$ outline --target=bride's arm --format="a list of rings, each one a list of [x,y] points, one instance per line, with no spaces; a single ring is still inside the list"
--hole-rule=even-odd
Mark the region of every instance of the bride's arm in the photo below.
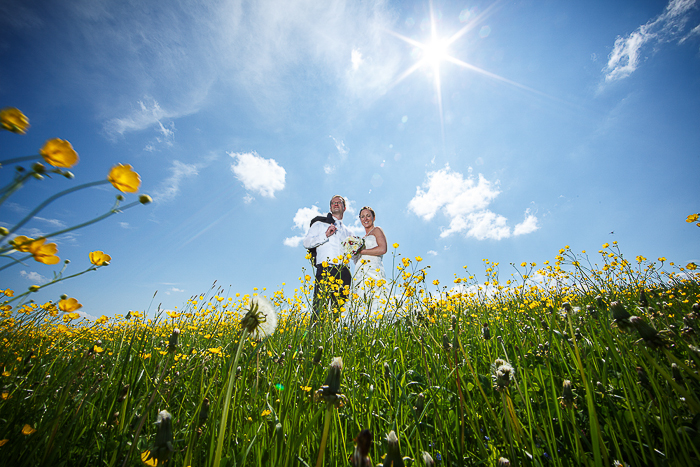
[[[369,249],[364,249],[359,253],[363,255],[377,256],[381,256],[387,252],[387,241],[385,235],[383,231],[380,227],[375,227],[373,232],[377,242],[377,247]]]

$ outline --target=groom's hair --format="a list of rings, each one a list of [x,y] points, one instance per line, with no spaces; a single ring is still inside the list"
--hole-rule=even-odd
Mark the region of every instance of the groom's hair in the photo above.
[[[331,202],[332,203],[333,200],[337,198],[340,198],[342,202],[344,208],[346,209],[346,205],[345,198],[341,195],[334,195],[329,202],[329,207]]]

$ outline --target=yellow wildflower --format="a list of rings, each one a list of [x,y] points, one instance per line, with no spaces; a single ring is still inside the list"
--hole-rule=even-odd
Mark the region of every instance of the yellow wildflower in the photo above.
[[[73,312],[77,310],[83,306],[74,298],[69,298],[67,299],[63,299],[59,301],[59,309],[65,312]]]
[[[55,137],[54,139],[48,140],[45,144],[39,151],[45,162],[55,167],[70,168],[77,164],[79,160],[78,154],[72,147],[70,142]]]
[[[111,168],[108,179],[113,186],[120,191],[123,192],[135,193],[139,188],[141,183],[140,176],[132,169],[131,165],[118,164]]]
[[[695,270],[697,269],[697,265],[693,262],[691,262],[687,264],[686,268],[689,270]]]
[[[8,441],[9,443],[9,440],[7,439],[4,439],[0,440],[0,447],[4,446]]]
[[[25,134],[27,129],[30,126],[27,118],[19,109],[10,107],[0,110],[0,128],[19,134]]]
[[[395,249],[399,247],[399,244],[397,243],[393,243],[393,248],[395,248]]]
[[[271,414],[271,410],[267,409],[265,410],[261,413],[261,417],[264,417],[270,414]]]
[[[111,256],[103,252],[98,250],[99,251],[94,251],[89,254],[89,258],[91,263],[97,266],[101,266],[105,264],[109,264],[111,260]]]
[[[141,453],[141,460],[144,464],[149,466],[154,467],[158,465],[158,461],[156,458],[152,457],[151,458],[151,454],[150,450],[147,450]]]
[[[28,424],[25,424],[21,432],[25,435],[30,435],[36,432],[37,430],[32,427]]]
[[[691,223],[697,221],[700,216],[700,214],[696,213],[688,216],[687,215],[686,222]]]
[[[421,262],[422,261],[422,257],[418,256],[416,256],[415,259],[417,262]]]
[[[57,264],[61,259],[56,255],[57,249],[57,245],[53,243],[46,244],[46,238],[41,238],[34,241],[28,245],[29,252],[31,253],[36,261],[49,265]]]
[[[30,252],[29,248],[34,239],[23,235],[18,235],[10,242],[17,251],[24,252]]]

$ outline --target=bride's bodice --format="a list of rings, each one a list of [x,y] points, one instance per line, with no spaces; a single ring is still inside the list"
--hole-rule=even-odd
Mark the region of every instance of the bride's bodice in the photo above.
[[[365,242],[365,247],[368,249],[374,248],[378,246],[378,244],[375,236],[373,235],[369,235],[364,238]],[[371,255],[365,255],[368,257]],[[381,258],[381,256],[378,257]]]

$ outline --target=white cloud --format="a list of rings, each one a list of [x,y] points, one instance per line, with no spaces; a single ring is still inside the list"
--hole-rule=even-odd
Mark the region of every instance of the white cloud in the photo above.
[[[417,187],[416,194],[407,207],[415,213],[426,220],[431,220],[441,208],[450,217],[462,216],[474,211],[485,208],[500,192],[495,186],[499,183],[492,184],[480,174],[476,183],[471,173],[466,180],[461,173],[452,171],[447,163],[445,168],[437,171],[427,173],[427,181],[423,184],[423,188]]]
[[[362,55],[360,51],[356,49],[353,49],[351,53],[351,58],[352,68],[353,70],[357,70],[360,66],[362,63]]]
[[[324,165],[324,171],[327,175],[330,174],[334,173],[336,168],[335,166],[332,166],[328,164]]]
[[[439,211],[450,219],[449,227],[443,229],[440,235],[443,239],[455,233],[461,233],[468,237],[473,237],[478,240],[491,239],[498,240],[512,236],[505,217],[486,208],[499,194],[498,181],[490,182],[480,173],[476,179],[471,173],[471,167],[466,178],[461,173],[452,171],[447,164],[444,169],[428,172],[422,187],[417,187],[416,194],[407,205],[410,210],[427,221],[432,220]],[[536,229],[536,216],[531,216],[516,227],[518,235],[530,232]]]
[[[526,217],[524,221],[516,225],[513,231],[513,235],[516,236],[530,233],[535,231],[539,229],[537,222],[537,217],[531,214],[528,208],[525,212]]]
[[[294,228],[298,229],[305,233],[308,230],[310,221],[315,217],[319,216],[323,214],[316,205],[310,208],[306,208],[306,207],[298,209],[293,219],[294,224]]]
[[[127,222],[119,222],[120,227],[124,228],[125,229],[129,229],[130,227],[129,223]]]
[[[166,290],[165,293],[166,295],[170,295],[172,293],[181,293],[185,291],[176,287],[171,287],[171,288]]]
[[[294,248],[299,247],[302,243],[304,236],[294,236],[292,237],[284,238],[283,243],[286,247],[287,246]]]
[[[428,252],[427,250],[427,254],[434,256],[437,256],[438,254],[437,252],[433,250],[429,250]]]
[[[238,180],[242,182],[246,190],[256,192],[265,197],[274,198],[274,192],[284,189],[286,173],[285,169],[278,164],[274,159],[266,159],[260,156],[255,152],[250,153],[228,153],[236,161],[231,165],[231,169]]]
[[[310,208],[304,207],[297,210],[293,219],[294,226],[293,228],[301,231],[304,235],[289,237],[284,239],[283,244],[290,247],[298,247],[303,240],[304,236],[308,230],[311,219],[312,219],[323,214],[316,205]]]
[[[626,37],[617,37],[612,50],[608,58],[608,62],[604,70],[606,82],[616,81],[627,77],[638,68],[646,46],[649,45],[652,49],[660,44],[674,40],[683,34],[690,19],[689,13],[695,6],[696,0],[671,0],[662,14],[640,26]],[[696,27],[678,42],[682,42],[695,33]]]
[[[199,175],[198,174],[198,166],[191,164],[187,164],[174,160],[170,169],[171,176],[162,181],[158,188],[152,193],[154,201],[163,202],[169,201],[176,197],[180,189],[180,184],[183,179]]]
[[[67,227],[67,226],[64,222],[57,219],[51,219],[45,218],[38,216],[34,216],[33,220],[34,219],[48,224],[54,228],[59,229],[63,229]]]
[[[161,120],[175,118],[179,115],[170,113],[161,108],[160,104],[156,100],[149,96],[145,96],[143,100],[139,100],[136,107],[131,110],[126,116],[119,118],[113,118],[105,123],[104,128],[107,134],[113,137],[117,135],[122,135],[125,133],[143,130],[157,124],[159,128],[158,131],[165,136],[173,132],[164,127]]]
[[[34,271],[29,272],[22,270],[20,272],[20,276],[38,285],[40,285],[48,282],[47,278]]]

